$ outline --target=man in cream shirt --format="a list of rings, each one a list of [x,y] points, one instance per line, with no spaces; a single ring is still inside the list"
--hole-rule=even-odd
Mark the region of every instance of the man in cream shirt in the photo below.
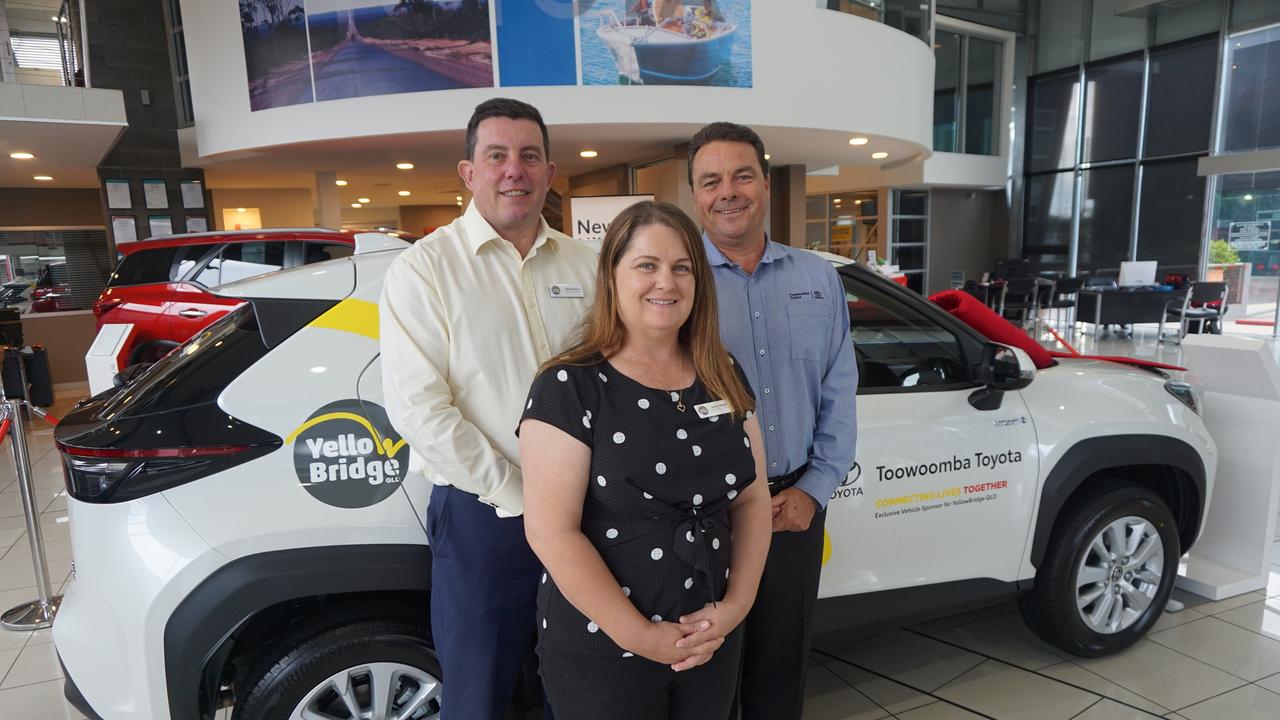
[[[467,127],[467,157],[457,168],[474,198],[462,217],[417,242],[394,262],[386,277],[380,308],[383,385],[389,418],[411,447],[410,472],[422,472],[435,485],[427,513],[427,531],[433,554],[430,615],[435,646],[446,678],[442,703],[445,720],[490,720],[503,717],[524,660],[535,639],[536,592],[542,567],[526,543],[522,516],[522,486],[515,429],[536,368],[562,347],[593,300],[597,255],[589,247],[550,228],[540,214],[557,166],[549,160],[547,130],[537,109],[516,100],[494,99],[478,105]]]

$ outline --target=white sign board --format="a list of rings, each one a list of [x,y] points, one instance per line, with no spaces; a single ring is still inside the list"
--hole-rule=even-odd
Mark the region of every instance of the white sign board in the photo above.
[[[613,196],[570,197],[570,211],[573,229],[572,236],[599,251],[605,234],[615,217],[624,209],[638,202],[654,200],[654,195],[616,195]]]
[[[1238,250],[1265,250],[1269,246],[1271,227],[1271,220],[1251,221],[1231,222],[1229,228],[1228,241],[1231,247]]]

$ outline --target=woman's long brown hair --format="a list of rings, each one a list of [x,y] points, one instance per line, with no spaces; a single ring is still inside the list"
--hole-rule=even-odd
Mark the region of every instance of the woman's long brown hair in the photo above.
[[[591,365],[611,356],[621,349],[627,333],[619,315],[615,271],[637,231],[648,225],[661,225],[673,229],[683,240],[692,262],[695,290],[692,311],[678,333],[679,342],[690,351],[696,374],[712,397],[728,401],[737,417],[755,409],[755,402],[733,367],[729,354],[721,342],[714,280],[700,234],[692,220],[676,206],[662,202],[646,201],[632,205],[620,213],[608,228],[601,247],[594,304],[579,326],[572,346],[544,364],[542,369],[557,365]]]

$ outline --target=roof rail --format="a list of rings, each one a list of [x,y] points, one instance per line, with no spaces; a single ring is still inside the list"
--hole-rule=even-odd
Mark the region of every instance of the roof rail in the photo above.
[[[340,234],[341,231],[328,228],[312,227],[308,228],[302,227],[286,227],[276,228],[271,228],[213,231],[193,233],[176,233],[149,237],[145,240],[159,240],[236,235],[254,235],[281,232],[319,232]]]

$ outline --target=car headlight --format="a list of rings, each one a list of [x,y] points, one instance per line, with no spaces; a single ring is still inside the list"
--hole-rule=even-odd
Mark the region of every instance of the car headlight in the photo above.
[[[1189,383],[1181,381],[1170,380],[1163,385],[1167,391],[1198,415],[1200,414],[1199,401],[1193,386]]]

